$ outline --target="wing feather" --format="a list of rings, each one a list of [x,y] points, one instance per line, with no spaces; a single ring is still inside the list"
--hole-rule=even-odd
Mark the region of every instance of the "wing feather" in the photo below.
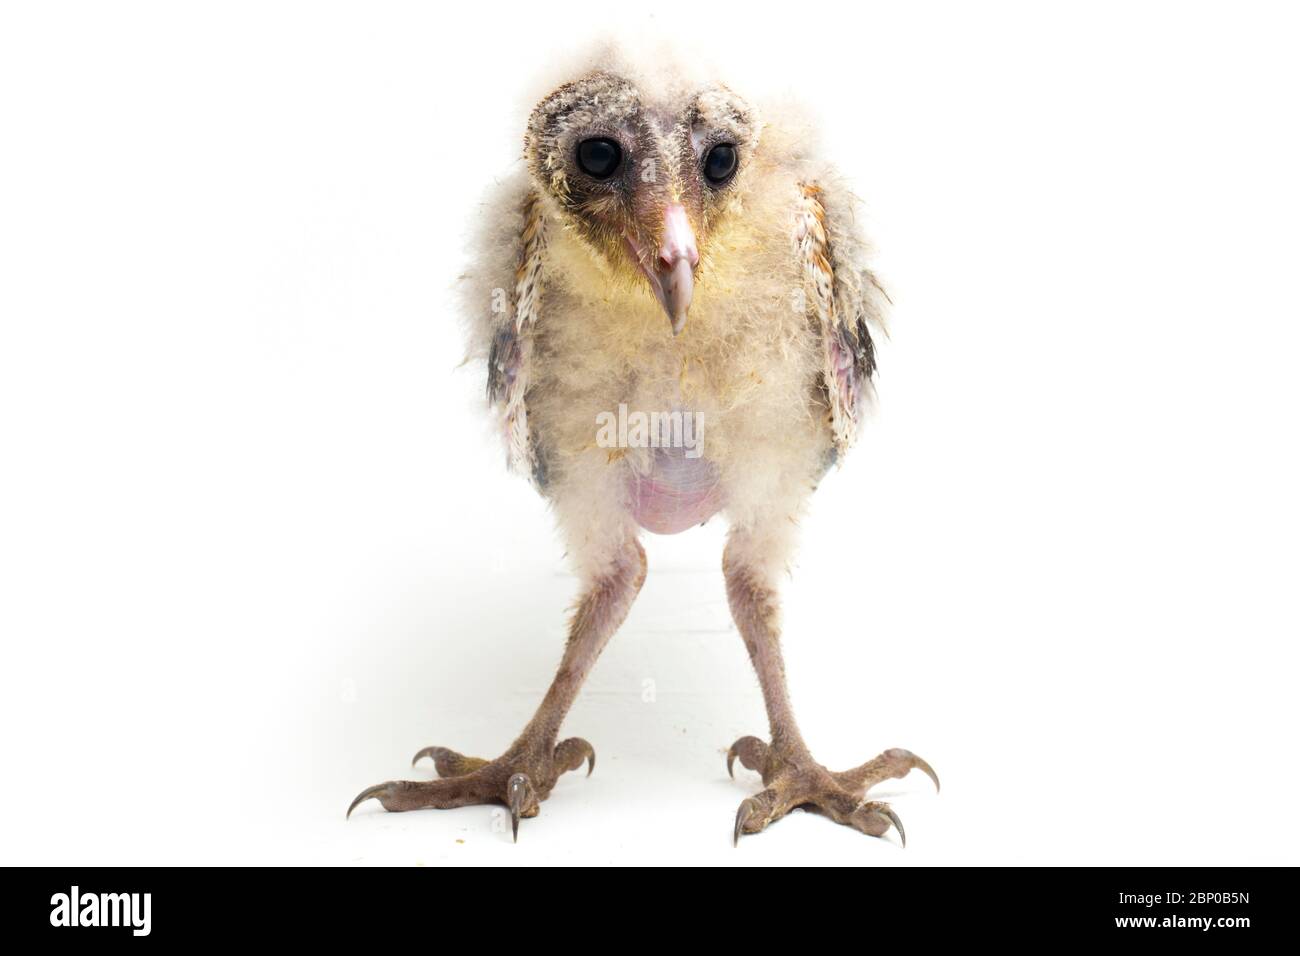
[[[802,265],[807,311],[821,337],[823,354],[822,381],[828,406],[828,422],[837,459],[841,461],[856,437],[864,406],[872,392],[872,381],[875,371],[875,348],[868,325],[882,325],[881,299],[888,299],[865,263],[866,246],[851,230],[852,222],[836,222],[827,210],[831,196],[818,183],[802,183],[794,233],[796,251]]]
[[[487,394],[490,403],[499,410],[508,452],[508,465],[540,485],[543,481],[536,448],[528,424],[526,399],[531,378],[532,338],[541,310],[544,253],[546,240],[544,215],[538,197],[530,191],[525,198],[520,211],[521,221],[517,243],[517,254],[507,308],[494,325],[488,358]]]

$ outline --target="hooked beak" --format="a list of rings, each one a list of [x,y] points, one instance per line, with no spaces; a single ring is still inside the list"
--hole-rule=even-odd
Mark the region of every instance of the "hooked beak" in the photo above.
[[[626,237],[630,252],[669,319],[674,337],[684,328],[693,295],[694,270],[700,261],[695,238],[682,204],[671,204],[665,208],[662,238],[657,255],[650,259],[634,239]]]

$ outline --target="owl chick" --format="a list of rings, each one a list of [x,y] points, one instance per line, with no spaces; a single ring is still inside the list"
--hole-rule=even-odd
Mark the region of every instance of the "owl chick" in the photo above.
[[[538,102],[527,124],[522,169],[498,189],[465,291],[476,351],[487,361],[487,395],[500,420],[511,464],[529,478],[551,505],[582,587],[557,675],[531,721],[501,757],[488,761],[440,747],[424,748],[442,779],[388,782],[363,791],[348,810],[373,797],[390,811],[496,803],[509,806],[516,841],[520,818],[535,816],[562,772],[596,764],[593,746],[579,737],[559,739],[561,724],[598,655],[626,616],[647,574],[640,533],[675,534],[722,514],[730,527],[722,562],[729,605],[760,682],[770,724],[769,742],[747,735],[731,745],[727,758],[761,774],[765,790],[742,801],[734,821],[735,842],[803,805],[872,836],[903,827],[889,806],[864,797],[872,785],[918,768],[939,782],[925,760],[894,748],[853,769],[833,773],[814,760],[795,721],[784,677],[776,584],[792,553],[795,524],[824,473],[850,448],[876,367],[870,328],[881,323],[884,294],[865,264],[867,247],[857,231],[855,201],[816,153],[801,119],[761,112],[723,84],[688,79],[677,69],[636,70],[615,53]]]

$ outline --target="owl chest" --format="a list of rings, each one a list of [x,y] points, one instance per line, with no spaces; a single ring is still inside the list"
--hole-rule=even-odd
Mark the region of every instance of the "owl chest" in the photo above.
[[[619,402],[617,408],[596,414],[596,443],[621,472],[629,508],[640,527],[658,534],[674,534],[705,522],[723,507],[725,499],[717,462],[708,456],[710,419],[707,410],[668,400],[658,407],[644,408],[645,401]]]

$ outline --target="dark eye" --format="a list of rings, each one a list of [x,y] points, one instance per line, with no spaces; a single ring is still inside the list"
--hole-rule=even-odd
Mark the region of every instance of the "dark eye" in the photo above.
[[[602,137],[584,140],[579,145],[577,151],[578,163],[583,172],[598,180],[608,179],[619,167],[622,157],[622,151],[618,144],[612,139]]]
[[[735,147],[730,144],[717,144],[711,148],[704,160],[703,169],[706,178],[712,185],[720,185],[726,182],[734,173],[738,164],[738,159]]]

